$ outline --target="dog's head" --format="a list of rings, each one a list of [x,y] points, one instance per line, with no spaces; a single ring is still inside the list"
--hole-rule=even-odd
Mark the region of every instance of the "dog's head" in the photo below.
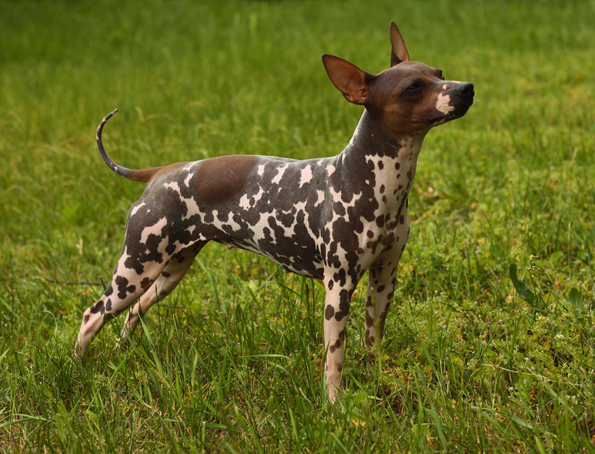
[[[390,31],[392,48],[391,55],[391,67],[377,75],[373,75],[361,70],[348,61],[329,55],[323,55],[323,63],[331,80],[349,102],[364,105],[369,113],[373,116],[388,135],[398,137],[411,136],[426,132],[433,127],[463,116],[472,104],[475,92],[472,83],[445,80],[441,70],[422,63],[410,61],[408,52],[401,34],[393,21]]]

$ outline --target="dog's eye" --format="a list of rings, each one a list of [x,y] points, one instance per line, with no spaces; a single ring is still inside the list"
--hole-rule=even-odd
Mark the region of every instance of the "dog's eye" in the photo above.
[[[421,85],[417,83],[413,83],[404,90],[409,91],[413,91],[418,89],[422,86]]]

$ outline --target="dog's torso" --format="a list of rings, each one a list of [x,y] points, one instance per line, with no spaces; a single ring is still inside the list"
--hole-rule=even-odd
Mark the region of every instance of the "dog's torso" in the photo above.
[[[390,249],[397,238],[397,227],[405,222],[404,206],[415,169],[415,146],[411,144],[381,146],[374,150],[368,148],[364,153],[357,145],[362,139],[357,132],[344,152],[334,157],[301,161],[269,156],[227,156],[186,163],[180,163],[165,167],[150,180],[143,195],[130,209],[127,236],[127,267],[142,269],[147,262],[160,261],[163,250],[170,255],[196,242],[215,241],[264,255],[288,270],[304,276],[323,279],[325,269],[349,269],[357,273],[365,271],[380,253]],[[412,154],[412,160],[402,159],[405,153]],[[142,226],[142,232],[132,232],[137,226]]]

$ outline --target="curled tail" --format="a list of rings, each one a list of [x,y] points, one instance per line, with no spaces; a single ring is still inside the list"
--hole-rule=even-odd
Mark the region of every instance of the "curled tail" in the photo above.
[[[119,109],[115,109],[103,119],[98,128],[96,138],[100,154],[106,164],[116,173],[121,176],[134,181],[144,182],[148,182],[157,171],[161,169],[161,167],[152,168],[140,170],[134,170],[126,168],[115,163],[107,154],[104,148],[101,138],[102,131],[104,126],[107,122]]]

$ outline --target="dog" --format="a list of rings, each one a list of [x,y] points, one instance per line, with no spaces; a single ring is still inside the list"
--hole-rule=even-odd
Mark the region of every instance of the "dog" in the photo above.
[[[196,256],[208,241],[212,241],[262,254],[289,271],[322,281],[325,288],[324,318],[325,368],[328,398],[334,402],[339,395],[345,332],[352,294],[365,272],[370,271],[367,293],[365,342],[371,347],[380,345],[390,304],[393,297],[398,264],[409,236],[408,200],[423,139],[431,128],[464,116],[473,102],[475,93],[473,84],[444,80],[442,70],[411,60],[400,31],[393,21],[390,27],[391,67],[374,76],[343,59],[326,54],[321,58],[331,81],[348,102],[364,106],[364,112],[349,144],[335,157],[304,160],[248,155],[225,156],[140,170],[131,170],[118,165],[106,154],[101,138],[103,127],[117,110],[106,116],[98,127],[96,139],[102,159],[117,175],[147,184],[144,194],[129,210],[123,248],[108,287],[99,300],[84,312],[75,353],[84,360],[90,342],[105,322],[134,305],[128,314],[122,334],[123,341],[152,306],[171,292],[187,272]]]

